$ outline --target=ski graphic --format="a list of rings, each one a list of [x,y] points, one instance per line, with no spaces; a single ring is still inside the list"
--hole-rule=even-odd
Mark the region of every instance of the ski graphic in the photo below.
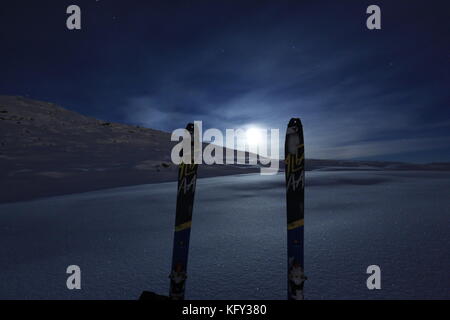
[[[288,300],[303,300],[303,289],[304,281],[307,279],[304,274],[304,194],[305,178],[304,171],[305,167],[304,146],[303,130],[301,121],[297,118],[292,118],[289,123],[286,134],[285,147],[285,167],[287,211],[287,231],[288,263]]]
[[[189,243],[193,208],[198,165],[194,163],[194,124],[190,123],[186,129],[191,133],[191,164],[182,163],[179,165],[178,178],[177,200],[176,209],[176,216],[174,238],[173,248],[172,265],[170,276],[170,291],[169,295],[172,300],[184,300],[186,277],[187,279],[187,268]]]

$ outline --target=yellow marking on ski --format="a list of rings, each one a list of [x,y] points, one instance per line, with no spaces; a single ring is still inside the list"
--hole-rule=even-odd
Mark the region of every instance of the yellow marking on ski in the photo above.
[[[188,221],[188,222],[181,224],[175,227],[175,230],[176,232],[184,230],[188,228],[191,228],[191,225],[192,221]]]
[[[184,163],[181,163],[179,167],[179,180],[181,180],[183,178],[184,174]]]
[[[299,171],[299,170],[303,170],[303,166],[300,166],[302,162],[304,159],[304,153],[299,156],[293,154],[289,154],[287,158],[285,159],[287,167],[286,169],[288,174]]]
[[[301,220],[297,220],[293,222],[289,223],[287,229],[290,230],[294,229],[301,226],[304,226],[304,219],[299,219]]]
[[[194,173],[197,166],[198,165],[194,163],[190,164],[187,164],[183,162],[179,165],[179,181],[183,179],[186,176],[192,175]]]

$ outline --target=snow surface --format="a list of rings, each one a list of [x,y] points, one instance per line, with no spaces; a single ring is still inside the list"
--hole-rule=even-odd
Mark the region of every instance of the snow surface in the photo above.
[[[332,171],[326,172],[307,172],[305,227],[305,253],[307,281],[305,285],[306,299],[450,299],[449,255],[450,173],[434,172]],[[176,183],[156,184],[126,187],[17,203],[0,205],[0,299],[137,299],[144,289],[167,295],[173,233]],[[187,299],[286,299],[286,234],[284,176],[262,176],[254,174],[201,179],[198,183],[192,228],[187,288]],[[66,287],[66,267],[73,264],[80,265],[82,272],[82,290],[69,291]],[[380,265],[382,273],[382,289],[369,291],[366,286],[366,268],[372,264]]]

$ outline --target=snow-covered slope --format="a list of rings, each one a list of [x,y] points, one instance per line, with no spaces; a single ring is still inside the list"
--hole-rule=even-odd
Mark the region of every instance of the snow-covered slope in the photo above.
[[[450,299],[449,256],[450,231],[448,221],[450,214],[450,174],[434,172],[386,172],[341,171],[337,172],[307,172],[305,220],[305,268],[308,279],[305,285],[306,299]],[[0,299],[32,298],[37,299],[137,299],[144,289],[167,295],[175,213],[176,184],[171,182],[113,189],[18,203],[0,205]],[[286,299],[286,226],[284,176],[241,175],[199,179],[194,210],[186,298],[193,299]],[[66,287],[66,267],[73,264],[80,265],[82,272],[82,291],[69,291]],[[381,266],[381,290],[369,291],[366,286],[366,268],[373,264]]]

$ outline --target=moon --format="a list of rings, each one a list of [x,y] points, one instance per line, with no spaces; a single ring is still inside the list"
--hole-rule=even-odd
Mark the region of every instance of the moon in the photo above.
[[[246,136],[247,144],[250,146],[260,145],[263,141],[263,138],[262,129],[261,129],[254,127],[250,127],[246,132]]]

